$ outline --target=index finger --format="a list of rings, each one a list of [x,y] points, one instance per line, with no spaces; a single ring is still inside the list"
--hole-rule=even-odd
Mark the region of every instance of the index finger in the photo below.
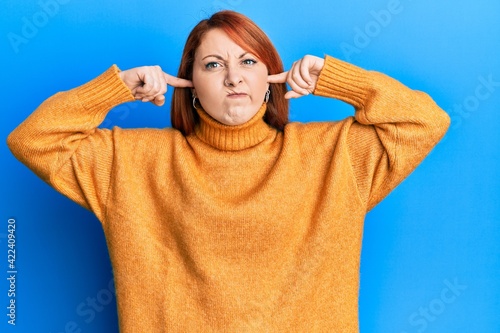
[[[270,83],[284,83],[287,81],[288,71],[277,74],[269,75],[268,78],[267,82]]]
[[[164,73],[165,79],[167,84],[173,87],[182,88],[193,87],[193,85],[192,81],[180,78]]]

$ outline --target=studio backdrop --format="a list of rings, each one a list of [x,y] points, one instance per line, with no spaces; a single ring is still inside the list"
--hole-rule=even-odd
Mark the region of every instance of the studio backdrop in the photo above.
[[[212,1],[123,0],[35,0],[31,1],[1,0],[0,42],[2,63],[1,160],[0,273],[0,332],[39,333],[118,332],[112,270],[101,225],[92,214],[54,191],[12,156],[5,142],[7,135],[44,100],[58,91],[68,90],[92,79],[115,63],[122,69],[146,65],[159,65],[168,73],[176,75],[183,46],[189,32],[198,21],[221,9],[232,9],[247,15],[266,31],[280,53],[286,68],[306,54],[321,56],[330,55],[367,69],[386,73],[413,89],[425,91],[452,117],[452,123],[445,137],[414,172],[366,217],[361,262],[361,282],[359,307],[361,332],[373,333],[454,332],[500,333],[500,177],[498,116],[500,103],[500,2],[496,0],[461,0],[281,1],[216,0]],[[123,104],[111,110],[102,127],[170,127],[170,89],[164,108],[144,103]],[[339,120],[354,114],[353,107],[341,102],[312,95],[291,101],[290,120],[303,122]]]

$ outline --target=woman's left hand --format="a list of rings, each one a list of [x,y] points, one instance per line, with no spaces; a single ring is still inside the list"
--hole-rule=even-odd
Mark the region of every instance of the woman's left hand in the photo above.
[[[288,84],[292,90],[288,91],[285,95],[286,99],[302,97],[311,93],[314,91],[320,72],[324,65],[324,59],[310,55],[306,55],[301,59],[294,62],[291,69],[285,72],[268,76],[268,83],[288,83]]]

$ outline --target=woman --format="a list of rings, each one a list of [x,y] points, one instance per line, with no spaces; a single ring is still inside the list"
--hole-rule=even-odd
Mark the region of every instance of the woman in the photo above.
[[[158,67],[143,67],[120,71],[115,65],[95,79],[71,91],[58,93],[46,101],[8,137],[8,143],[14,154],[54,188],[95,213],[103,226],[114,271],[121,332],[358,332],[358,297],[361,242],[365,214],[402,181],[422,160],[445,133],[449,124],[449,117],[424,93],[413,91],[383,74],[367,71],[331,57],[304,56],[285,73],[277,52],[265,34],[245,16],[229,11],[222,11],[199,23],[188,36],[177,78],[167,74]],[[137,99],[163,105],[167,85],[175,87],[172,103],[172,129],[97,129],[111,107]],[[288,122],[288,99],[311,94],[343,100],[355,107],[355,116],[336,122],[302,124]]]

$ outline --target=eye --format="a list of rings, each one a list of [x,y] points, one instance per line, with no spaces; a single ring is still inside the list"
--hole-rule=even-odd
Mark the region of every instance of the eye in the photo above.
[[[206,70],[207,69],[213,69],[217,68],[221,66],[218,62],[210,62],[205,65]]]
[[[252,59],[246,59],[242,61],[243,66],[244,65],[248,65],[249,66],[253,65],[257,63],[258,62]]]

